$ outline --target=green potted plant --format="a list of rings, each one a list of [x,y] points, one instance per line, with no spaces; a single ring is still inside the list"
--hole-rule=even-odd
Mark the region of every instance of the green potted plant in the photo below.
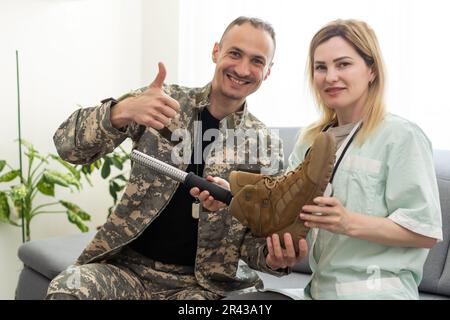
[[[0,222],[11,224],[22,228],[24,236],[24,241],[30,241],[30,223],[33,218],[41,214],[46,214],[65,213],[69,221],[77,226],[81,231],[86,232],[88,229],[84,222],[90,220],[90,215],[77,205],[71,202],[62,199],[58,199],[55,195],[55,186],[66,188],[80,190],[81,188],[81,170],[66,162],[56,155],[52,154],[42,155],[35,149],[31,143],[21,140],[20,142],[26,149],[25,155],[28,161],[27,170],[22,173],[20,169],[11,167],[5,160],[0,160],[0,184],[10,184],[9,188],[4,189],[0,189]],[[53,200],[39,205],[35,205],[35,201],[38,194],[45,195]],[[59,163],[63,166],[64,171],[52,169],[50,166],[52,160]],[[10,170],[3,170],[6,168]]]
[[[14,168],[4,160],[0,159],[0,223],[7,223],[22,228],[22,242],[30,241],[31,235],[30,224],[33,218],[42,214],[66,214],[69,222],[75,224],[83,233],[89,230],[85,222],[90,220],[91,216],[76,204],[56,197],[55,191],[56,187],[79,191],[83,188],[81,182],[83,175],[87,182],[92,186],[89,176],[95,171],[101,169],[101,176],[105,179],[109,178],[109,191],[113,199],[113,204],[108,210],[110,214],[118,199],[118,193],[124,189],[127,180],[122,172],[110,178],[112,166],[122,171],[125,162],[129,160],[129,156],[121,146],[120,151],[116,151],[90,164],[74,166],[54,154],[50,153],[43,155],[35,149],[33,145],[21,138],[20,103],[19,68],[18,53],[16,50],[18,117],[19,168]],[[36,205],[36,200],[38,195],[50,197],[51,201]],[[27,170],[23,170],[22,161],[22,146],[26,149],[24,153],[27,159]],[[61,165],[63,169],[57,170],[53,169],[56,162]]]
[[[124,150],[122,146],[120,146],[112,153],[104,156],[93,163],[81,166],[81,171],[90,185],[92,186],[89,176],[97,170],[100,170],[101,177],[104,179],[109,179],[108,183],[109,187],[109,192],[113,200],[113,204],[108,209],[108,216],[109,216],[117,203],[120,194],[125,187],[128,180],[127,177],[129,173],[128,171],[124,170],[126,162],[130,160],[129,154]],[[114,167],[121,172],[111,177],[110,176]]]
[[[31,143],[22,140],[21,145],[26,149],[25,154],[27,161],[27,169],[23,174],[19,168],[13,168],[4,160],[0,160],[0,185],[9,185],[9,188],[0,188],[0,222],[6,223],[23,228],[24,241],[29,241],[31,232],[30,227],[31,220],[38,215],[45,214],[66,214],[69,222],[74,224],[83,232],[87,232],[89,229],[85,222],[90,220],[90,215],[76,204],[59,198],[55,194],[56,187],[67,188],[73,191],[82,189],[82,176],[92,186],[90,175],[101,168],[101,175],[105,180],[110,176],[112,167],[122,170],[125,162],[129,160],[128,154],[120,146],[120,151],[107,155],[91,164],[74,166],[63,160],[59,156],[50,153],[45,155],[40,154]],[[113,199],[113,204],[108,210],[110,214],[117,201],[119,192],[123,190],[127,181],[124,172],[109,178],[109,192]],[[42,204],[35,205],[35,200],[39,194],[53,199]],[[56,162],[62,166],[62,170],[53,169]]]

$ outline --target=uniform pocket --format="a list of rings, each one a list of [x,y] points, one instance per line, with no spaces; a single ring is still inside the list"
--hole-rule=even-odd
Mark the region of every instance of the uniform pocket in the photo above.
[[[371,215],[382,214],[373,211],[378,197],[383,197],[385,186],[385,178],[383,173],[382,162],[378,160],[363,157],[355,155],[349,155],[344,161],[337,171],[335,179],[333,182],[334,195],[341,200],[346,208],[352,211],[359,212]]]
[[[345,160],[342,166],[347,170],[363,172],[369,173],[374,175],[378,175],[380,171],[381,167],[381,161],[360,156],[356,155],[349,155]]]

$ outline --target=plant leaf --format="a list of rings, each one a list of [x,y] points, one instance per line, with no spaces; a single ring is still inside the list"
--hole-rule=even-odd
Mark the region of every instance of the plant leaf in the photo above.
[[[6,161],[4,160],[0,160],[0,173],[2,171],[6,164]]]
[[[84,224],[82,219],[73,211],[71,210],[67,210],[67,214],[68,218],[69,221],[77,226],[82,232],[86,232],[89,231],[89,228]]]
[[[125,182],[126,182],[128,181],[123,174],[121,174],[116,176],[112,179],[117,180],[121,180]]]
[[[44,172],[44,177],[48,183],[51,183],[60,185],[65,187],[69,187],[69,185],[74,185],[79,191],[81,187],[81,186],[79,181],[72,175],[70,174],[66,174],[53,170],[46,170],[48,171]]]
[[[123,165],[121,161],[119,156],[117,155],[113,155],[115,156],[111,157],[111,161],[114,166],[120,170],[123,170]]]
[[[116,192],[121,190],[121,186],[117,183],[114,181],[111,182],[114,188],[114,189]]]
[[[110,183],[109,188],[109,192],[112,197],[113,197],[114,203],[114,205],[117,201],[117,193],[113,185],[113,184]]]
[[[45,157],[39,154],[39,152],[35,150],[32,150],[28,152],[25,152],[25,155],[30,158],[30,161],[34,159],[35,158],[39,159],[43,162],[48,164],[48,159],[47,161],[48,156],[45,156]]]
[[[101,174],[102,178],[106,179],[110,174],[111,170],[110,166],[111,164],[111,160],[109,158],[105,158],[105,160],[102,167],[101,172]]]
[[[108,209],[108,218],[110,216],[115,206],[113,205],[114,206],[110,206]]]
[[[13,201],[25,199],[27,195],[29,190],[25,184],[17,184],[19,185],[12,186],[11,189],[11,197],[13,200]]]
[[[58,156],[53,154],[50,154],[51,158],[58,162],[70,171],[75,178],[77,178],[77,180],[80,180],[81,176],[80,173],[75,167]]]
[[[24,202],[28,194],[29,190],[25,184],[21,184],[11,187],[11,191],[10,196],[13,201],[16,212],[18,217],[22,217],[22,208],[23,200]]]
[[[82,165],[81,171],[86,175],[90,174],[93,172],[90,170],[91,166],[89,165]]]
[[[0,176],[0,182],[7,182],[11,181],[16,178],[16,177],[20,175],[20,170],[12,170]]]
[[[31,168],[34,161],[34,158],[39,156],[39,154],[38,152],[31,143],[26,140],[22,139],[21,138],[20,142],[27,150],[28,151],[24,152],[27,157],[28,157],[29,165]],[[45,162],[47,162],[46,159]]]
[[[49,184],[50,183],[57,184],[64,187],[69,187],[69,183],[63,178],[61,173],[56,173],[49,170],[45,172],[44,172],[43,176]]]
[[[47,181],[45,177],[43,176],[39,181],[37,185],[36,186],[37,188],[42,194],[50,196],[55,196],[55,187],[54,189],[55,184]]]
[[[102,164],[102,163],[101,159],[99,159],[94,162],[94,167],[98,169],[100,169],[100,168]]]
[[[93,185],[88,175],[85,174],[84,176],[90,186],[93,187]]]
[[[6,193],[0,191],[0,222],[7,223],[9,223],[10,219],[10,209],[7,198]]]
[[[30,150],[34,150],[34,146],[28,141],[24,139],[20,139],[20,143],[28,149]]]
[[[71,211],[78,216],[81,220],[86,221],[90,220],[91,218],[91,216],[86,212],[80,208],[80,207],[73,203],[67,201],[61,200],[58,201],[63,205],[63,206]]]

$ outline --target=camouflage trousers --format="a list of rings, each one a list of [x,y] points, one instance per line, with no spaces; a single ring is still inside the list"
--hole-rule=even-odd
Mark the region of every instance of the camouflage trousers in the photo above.
[[[181,300],[185,299],[198,300],[215,300],[223,297],[207,290],[199,285],[194,275],[194,268],[190,266],[183,266],[161,263],[147,258],[126,247],[117,256],[110,260],[82,265],[72,266],[65,270],[52,280],[49,286],[46,299],[109,299],[170,300]]]

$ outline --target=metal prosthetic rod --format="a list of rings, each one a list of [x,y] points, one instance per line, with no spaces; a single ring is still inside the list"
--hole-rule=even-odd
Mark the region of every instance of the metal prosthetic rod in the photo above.
[[[191,172],[187,173],[159,160],[149,156],[137,150],[133,150],[131,154],[131,159],[139,164],[147,167],[159,173],[169,177],[176,181],[185,184],[189,189],[196,187],[202,191],[207,190],[210,194],[215,199],[229,205],[232,199],[232,196],[230,191],[199,176]]]

